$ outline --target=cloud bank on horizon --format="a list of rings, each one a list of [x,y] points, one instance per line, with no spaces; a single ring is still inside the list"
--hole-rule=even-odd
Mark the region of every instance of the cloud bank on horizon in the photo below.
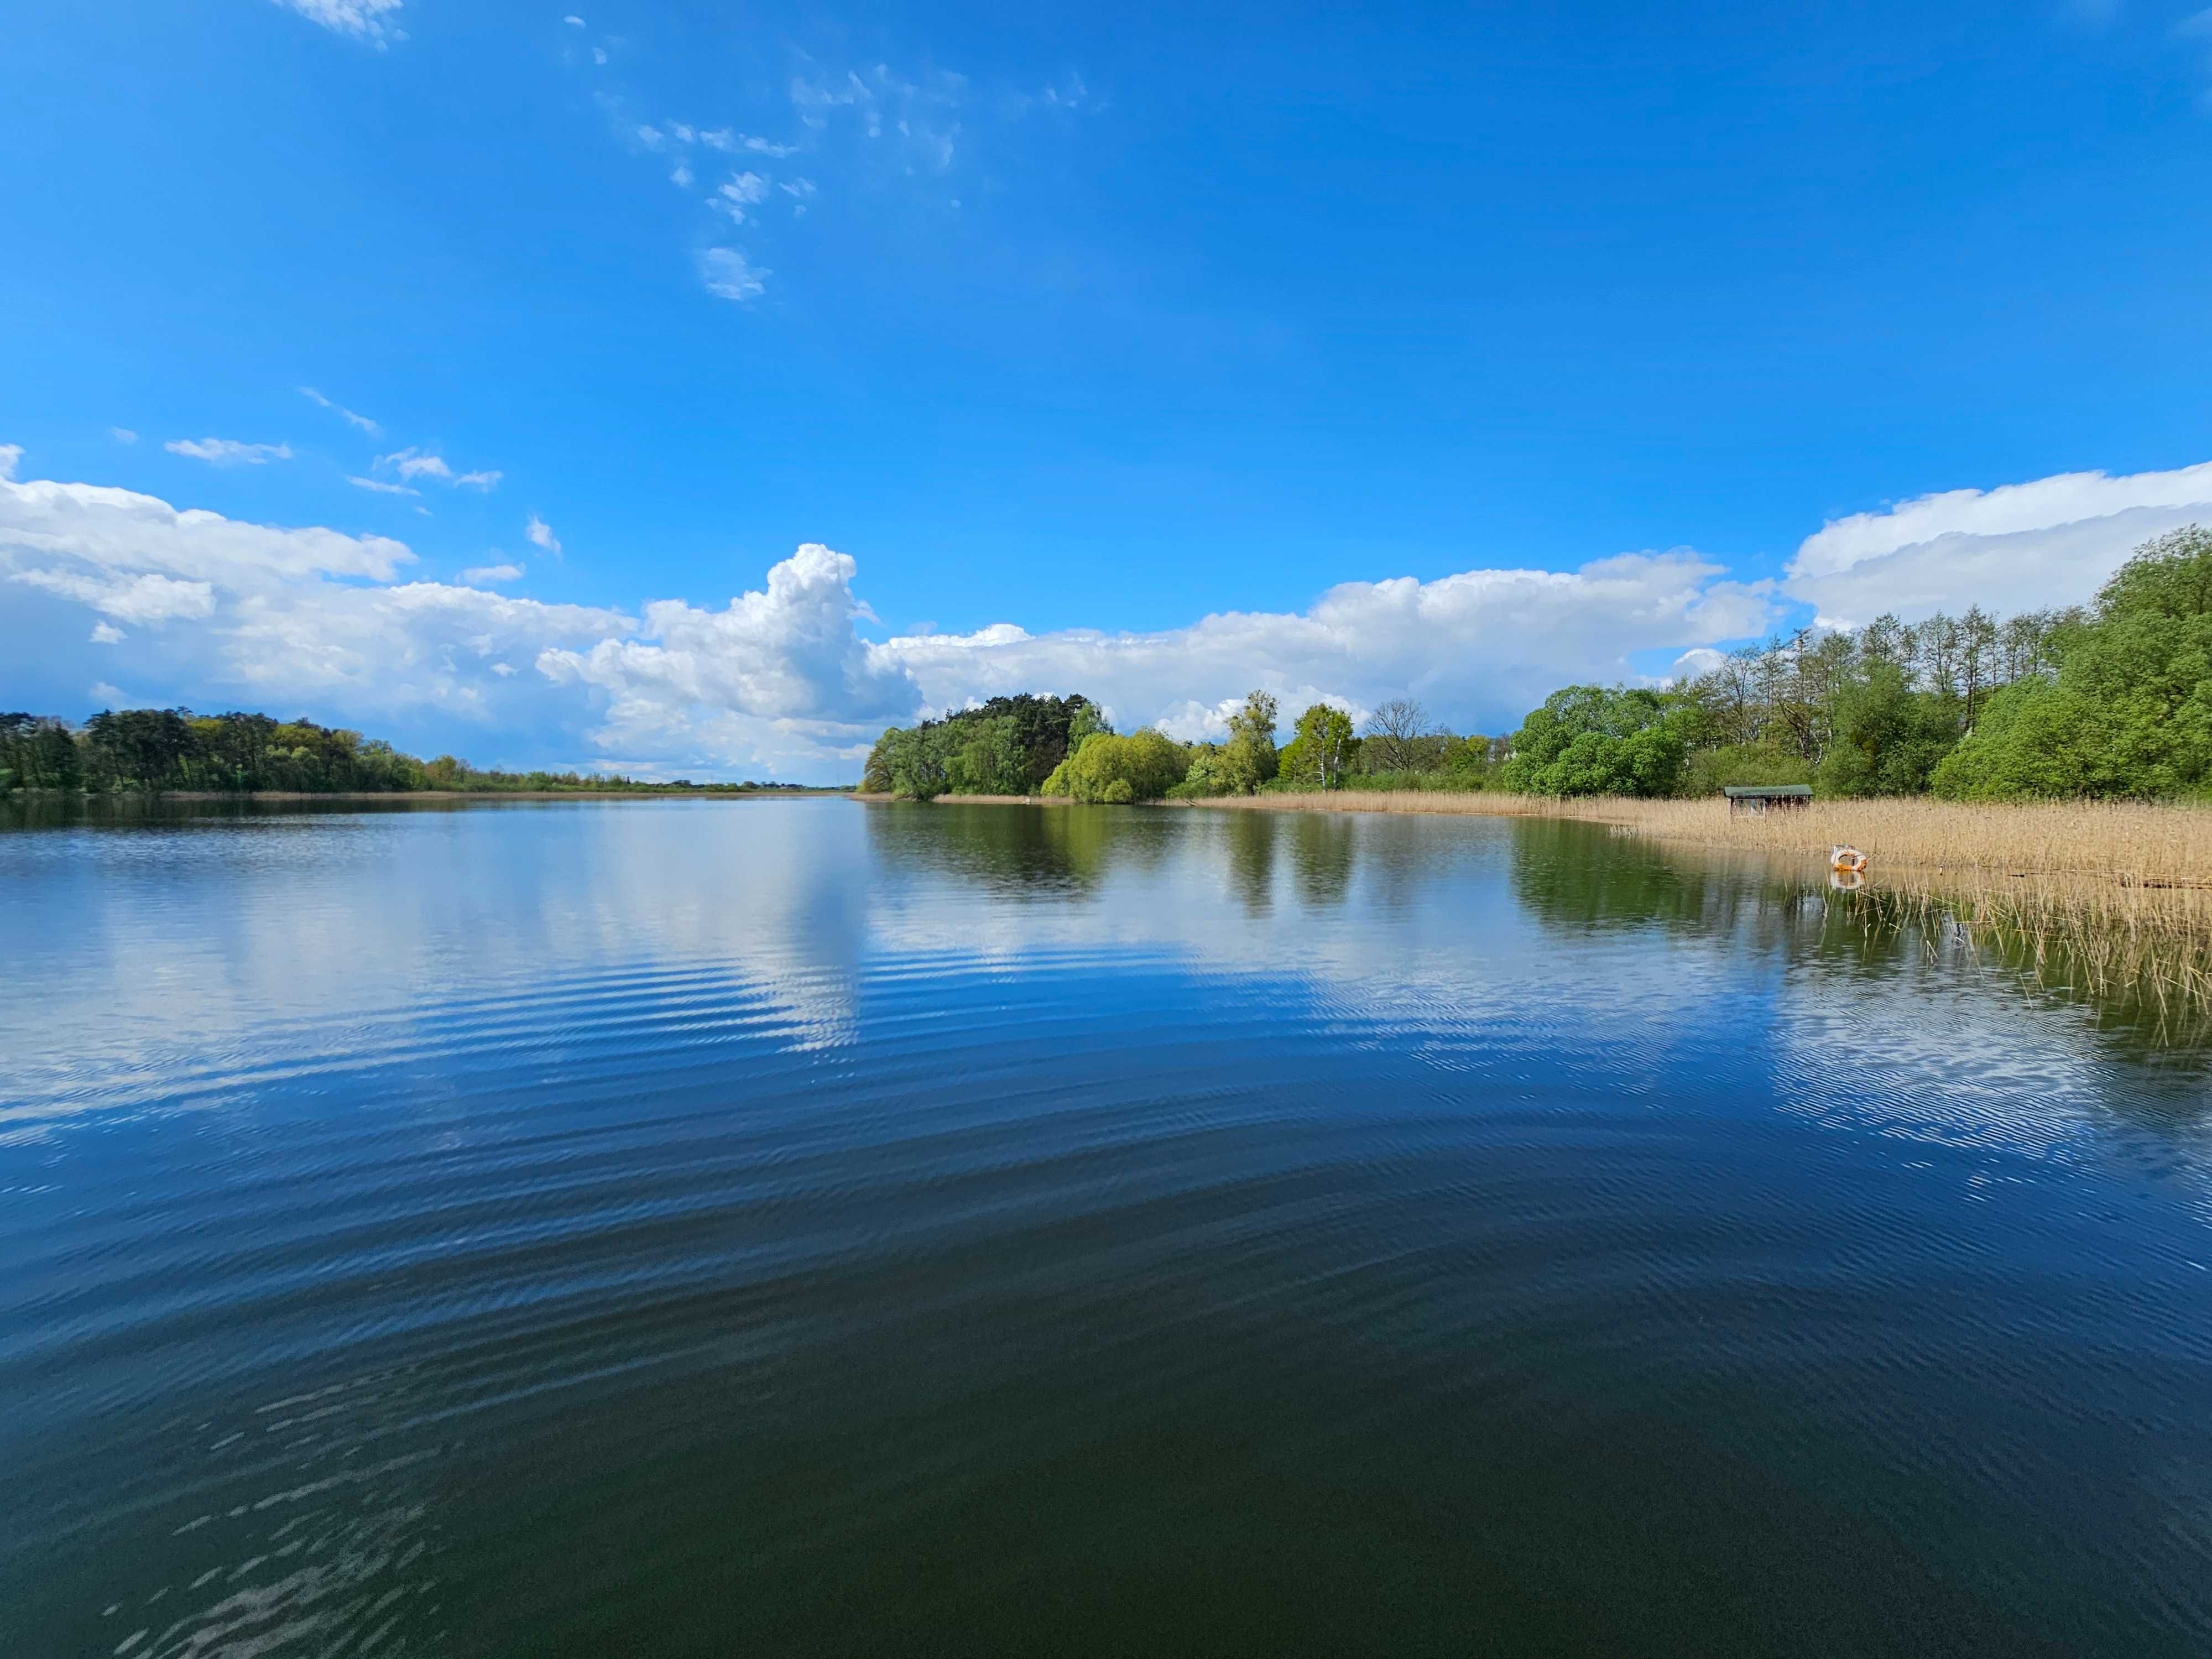
[[[1255,686],[1275,693],[1288,711],[1325,698],[1362,714],[1386,697],[1410,693],[1458,729],[1503,730],[1560,684],[1641,679],[1632,659],[1658,651],[1696,663],[1705,651],[1807,616],[1844,626],[1889,610],[1910,618],[1978,602],[2014,611],[2086,599],[2138,543],[2165,530],[2212,518],[2212,464],[2124,476],[2075,472],[2000,488],[1930,495],[1831,522],[1805,538],[1779,581],[1742,581],[1717,560],[1691,550],[1615,553],[1565,572],[1481,566],[1425,582],[1408,576],[1340,583],[1301,612],[1225,612],[1149,634],[1081,629],[1033,634],[1008,621],[970,633],[866,636],[875,627],[852,555],[806,544],[719,609],[680,599],[647,599],[633,608],[548,603],[476,585],[521,579],[520,566],[495,562],[451,583],[410,577],[415,552],[390,537],[251,523],[112,486],[16,477],[21,451],[0,445],[0,641],[71,615],[85,701],[261,707],[375,731],[395,721],[449,732],[455,751],[523,763],[601,763],[647,772],[848,779],[880,729],[1021,690],[1094,696],[1126,727],[1152,722],[1182,740],[1222,733],[1226,710]]]

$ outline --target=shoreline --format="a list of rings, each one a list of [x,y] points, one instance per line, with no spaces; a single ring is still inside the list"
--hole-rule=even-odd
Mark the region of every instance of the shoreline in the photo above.
[[[998,805],[1060,807],[1073,804],[1068,797],[1036,795],[1033,796],[948,794],[926,803],[909,801],[906,805]],[[844,792],[845,799],[872,805],[897,805],[899,798],[888,792]]]
[[[1144,805],[1217,811],[1493,817],[1580,822],[1605,826],[1611,834],[1703,857],[1751,860],[1806,893],[1858,913],[1875,927],[1905,927],[1990,945],[2054,988],[2133,996],[2180,1030],[2212,1031],[2212,806],[2172,804],[2067,802],[1965,804],[1914,798],[1818,800],[1802,809],[1730,818],[1722,800],[1530,797],[1479,792],[1344,791],[1166,800]],[[1862,850],[1871,860],[1866,874],[1848,881],[1830,872],[1830,852],[1839,844]],[[939,800],[1020,805],[1022,797],[939,797]]]

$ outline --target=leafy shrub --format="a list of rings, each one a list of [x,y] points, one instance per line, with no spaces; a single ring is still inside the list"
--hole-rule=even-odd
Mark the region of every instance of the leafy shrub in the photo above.
[[[1042,793],[1092,804],[1125,804],[1161,799],[1183,781],[1190,767],[1187,751],[1159,732],[1147,728],[1125,737],[1104,733],[1092,735],[1047,779]]]
[[[1680,783],[1687,751],[1688,711],[1678,697],[1643,689],[1573,686],[1553,693],[1541,708],[1531,713],[1513,740],[1513,757],[1502,770],[1508,787],[1528,793],[1566,796],[1607,794],[1653,796],[1674,794]]]

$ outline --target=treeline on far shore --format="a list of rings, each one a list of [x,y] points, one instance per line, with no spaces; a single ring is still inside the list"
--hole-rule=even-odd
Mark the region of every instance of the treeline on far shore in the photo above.
[[[1219,741],[1183,744],[1152,728],[1120,735],[1088,698],[1012,696],[881,736],[868,759],[862,789],[921,800],[947,795],[1042,794],[1102,803],[1338,788],[1491,790],[1558,796],[1692,797],[1740,784],[1808,783],[1824,797],[1932,796],[1956,799],[2212,799],[2212,533],[2193,526],[2143,544],[2087,605],[1998,617],[1979,607],[1909,625],[1887,614],[1856,629],[1808,629],[1743,649],[1665,689],[1573,685],[1553,693],[1509,736],[1456,735],[1436,727],[1411,697],[1385,702],[1358,727],[1344,710],[1318,702],[1295,717],[1291,742],[1277,745],[1278,701],[1254,691]]]
[[[647,782],[618,774],[480,770],[448,754],[424,761],[353,731],[240,711],[202,716],[183,708],[102,711],[76,727],[59,719],[21,713],[0,714],[0,794],[19,789],[79,793],[739,793],[800,787],[769,782],[695,784],[688,780]]]

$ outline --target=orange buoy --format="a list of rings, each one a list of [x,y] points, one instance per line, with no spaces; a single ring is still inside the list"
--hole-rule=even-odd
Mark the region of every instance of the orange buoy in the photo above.
[[[1840,872],[1863,876],[1868,866],[1867,855],[1856,848],[1844,845],[1837,845],[1832,848],[1831,860],[1832,870]]]

